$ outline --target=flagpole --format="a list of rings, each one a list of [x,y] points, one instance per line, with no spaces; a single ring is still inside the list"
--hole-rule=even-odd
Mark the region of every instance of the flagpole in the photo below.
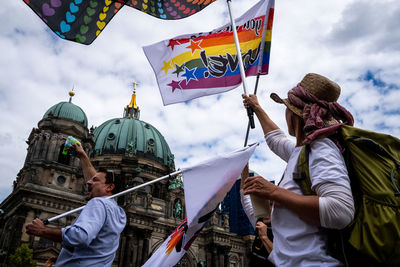
[[[250,129],[250,120],[248,123],[246,134],[244,145],[244,147],[246,147],[248,142],[249,133]],[[260,76],[260,70],[257,74],[255,87],[254,90],[253,94],[255,95],[257,94],[258,84]]]
[[[258,69],[255,86],[253,95],[254,94],[255,96],[257,93],[258,85],[260,77],[262,70],[263,57],[265,46],[265,42],[267,30],[267,27],[270,14],[270,8],[268,8],[267,11],[268,12],[265,20],[264,21],[263,29],[264,29],[261,42],[259,56],[259,60]],[[249,121],[247,129],[246,134],[244,145],[245,148],[247,146],[250,128],[250,121]]]
[[[248,95],[247,94],[247,88],[246,84],[244,67],[242,59],[240,47],[237,33],[236,29],[236,25],[232,15],[230,3],[231,0],[227,0],[228,9],[230,17],[233,35],[234,35],[234,39],[237,53],[238,62],[243,86],[244,94]],[[247,108],[247,114],[249,118],[249,122],[251,129],[255,128],[253,113],[253,111],[251,107]]]
[[[179,170],[174,172],[143,184],[128,189],[118,193],[111,196],[108,196],[107,199],[110,199],[118,197],[126,194],[143,187],[171,177],[179,174],[183,171]],[[46,225],[59,219],[65,217],[83,210],[86,205],[77,208],[64,213],[45,220],[42,222]]]

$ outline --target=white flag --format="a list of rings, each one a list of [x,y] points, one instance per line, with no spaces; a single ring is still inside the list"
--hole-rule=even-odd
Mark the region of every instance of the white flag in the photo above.
[[[257,143],[225,155],[213,158],[199,164],[182,170],[187,218],[183,220],[179,226],[174,231],[143,266],[148,267],[164,267],[173,266],[177,263],[190,247],[208,220],[229,191],[252,155],[258,143]]]
[[[143,47],[144,52],[154,71],[164,105],[179,103],[199,97],[225,92],[233,89],[240,85],[242,81],[231,23],[210,31],[182,35]],[[261,0],[234,21],[237,26],[237,33],[246,76],[254,76],[268,73],[271,47],[274,6],[274,0]]]
[[[247,163],[254,151],[258,143],[256,143],[226,155],[217,157],[204,162],[192,167],[183,169],[183,178],[186,210],[187,214],[187,219],[189,226],[193,223],[199,223],[203,221],[217,208],[218,204],[222,201],[233,185]]]

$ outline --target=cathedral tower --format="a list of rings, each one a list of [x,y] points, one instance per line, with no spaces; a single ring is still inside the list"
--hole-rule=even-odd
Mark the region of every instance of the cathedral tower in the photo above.
[[[14,252],[21,242],[29,243],[35,252],[35,257],[41,260],[45,260],[52,255],[57,255],[61,244],[54,243],[44,238],[30,236],[26,234],[24,225],[35,218],[46,219],[76,208],[85,204],[83,193],[85,182],[79,164],[79,160],[74,157],[62,153],[66,139],[70,135],[78,139],[87,152],[91,152],[93,144],[92,135],[87,128],[87,117],[83,110],[71,102],[75,91],[69,91],[69,101],[61,102],[48,109],[38,123],[38,127],[32,129],[27,141],[27,154],[24,165],[17,175],[12,192],[0,205],[5,212],[0,221],[0,249],[8,255]],[[52,226],[61,228],[71,223],[75,215],[58,221]]]

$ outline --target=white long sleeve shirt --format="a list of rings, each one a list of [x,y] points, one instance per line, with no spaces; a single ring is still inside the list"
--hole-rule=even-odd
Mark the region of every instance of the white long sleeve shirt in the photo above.
[[[312,187],[319,197],[319,209],[321,225],[328,228],[343,228],[351,221],[354,215],[354,206],[347,169],[343,158],[339,150],[333,142],[327,138],[315,140],[311,145],[311,151],[309,155],[309,165]],[[271,220],[274,237],[274,247],[268,259],[278,266],[341,266],[340,262],[327,254],[325,247],[325,241],[319,227],[310,224],[302,220],[299,216],[278,203],[274,203],[271,216]],[[296,193],[302,194],[300,187],[293,179],[293,173],[297,171],[298,158],[302,147],[296,147],[294,143],[289,140],[281,130],[274,130],[265,135],[266,141],[272,151],[288,163],[286,169],[279,186]]]

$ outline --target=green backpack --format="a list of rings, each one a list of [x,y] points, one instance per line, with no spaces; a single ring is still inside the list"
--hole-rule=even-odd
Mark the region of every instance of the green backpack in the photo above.
[[[344,156],[350,179],[356,209],[354,220],[343,230],[329,230],[332,234],[328,235],[327,246],[332,255],[351,265],[364,266],[400,266],[400,144],[400,140],[392,136],[344,125],[338,130],[337,137],[339,141],[345,149]],[[311,190],[311,183],[308,165],[308,156],[310,149],[309,145],[305,145],[301,151],[298,162],[298,174],[294,175],[294,179],[300,186],[304,195],[311,195],[316,193]]]

